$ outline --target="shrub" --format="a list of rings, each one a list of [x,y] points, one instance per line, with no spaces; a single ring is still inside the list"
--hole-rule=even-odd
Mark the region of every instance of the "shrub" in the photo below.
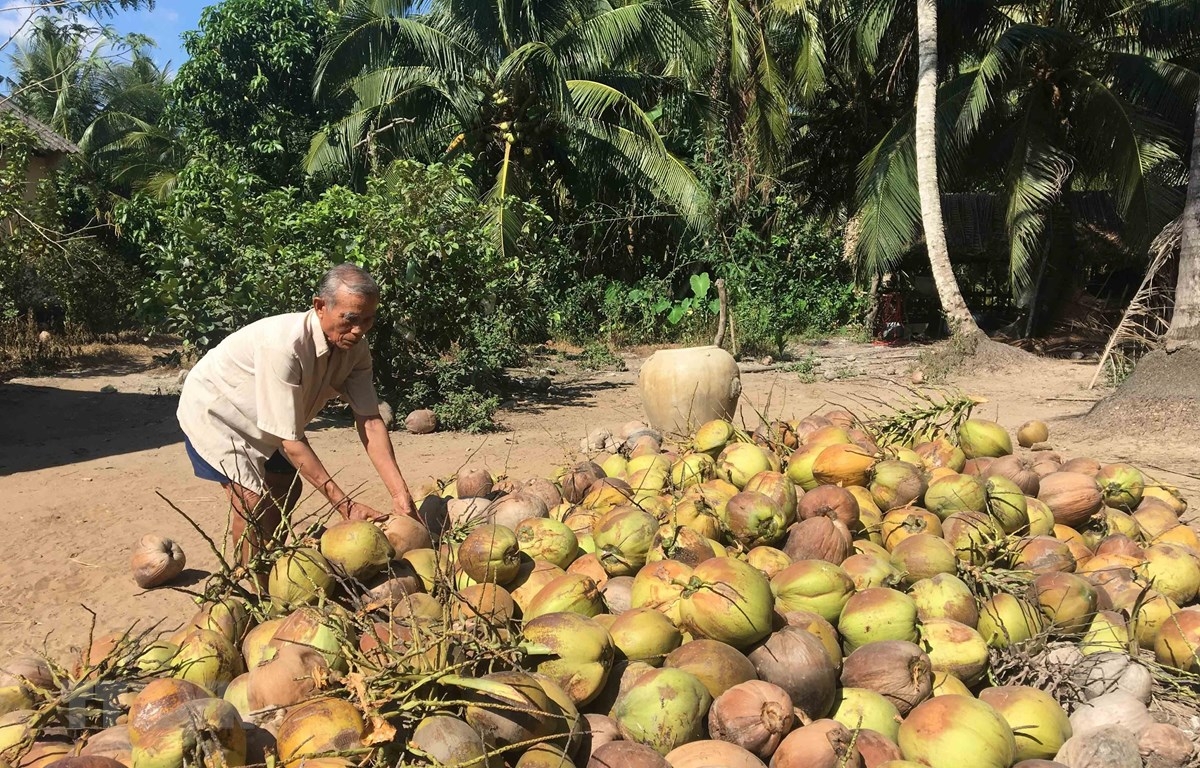
[[[308,308],[319,276],[333,264],[349,261],[367,268],[382,287],[381,307],[371,341],[379,386],[387,398],[406,407],[430,407],[469,387],[487,395],[499,388],[501,367],[519,360],[521,343],[545,331],[540,307],[545,257],[559,247],[549,231],[549,219],[534,206],[525,204],[518,253],[506,253],[495,246],[482,225],[487,208],[475,194],[464,163],[449,165],[401,161],[361,192],[333,186],[314,200],[303,200],[295,189],[266,189],[262,181],[240,170],[196,159],[182,172],[176,192],[166,203],[138,198],[121,212],[128,235],[141,245],[154,265],[155,276],[144,298],[144,308],[199,355],[235,329],[264,316]]]

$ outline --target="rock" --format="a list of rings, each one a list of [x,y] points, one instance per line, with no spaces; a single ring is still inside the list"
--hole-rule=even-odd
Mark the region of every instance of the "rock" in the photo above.
[[[406,418],[405,423],[406,430],[413,434],[427,434],[435,432],[437,428],[437,416],[432,410],[426,409],[420,409],[410,412]]]
[[[766,366],[771,366],[774,362],[774,358],[770,356],[765,356],[759,361],[761,365]]]
[[[386,426],[390,429],[394,422],[394,410],[386,401],[379,401],[379,408],[380,414]]]
[[[911,375],[911,382],[916,385],[922,384],[925,379],[923,372],[920,370],[914,370]]]
[[[823,377],[828,381],[832,381],[837,378],[836,373],[831,370],[827,370],[823,372]]]
[[[38,335],[38,339],[39,343],[43,344],[47,344],[51,341],[52,337],[49,331],[42,330]]]
[[[1066,742],[1055,756],[1054,760],[1071,768],[1144,768],[1137,744],[1137,739],[1127,728],[1116,726],[1105,730],[1096,731],[1085,736],[1074,736]]]
[[[851,363],[856,362],[858,358],[857,357],[856,355],[851,355],[846,358],[847,362]]]
[[[1075,360],[1082,360],[1085,354],[1079,351],[1075,351],[1070,354],[1070,359]]]
[[[581,448],[584,452],[605,450],[608,442],[612,440],[612,432],[603,428],[599,428],[594,430],[585,438],[580,441]]]
[[[99,392],[108,394],[113,393],[117,393],[118,391],[117,387],[111,385],[106,385],[100,388]]]

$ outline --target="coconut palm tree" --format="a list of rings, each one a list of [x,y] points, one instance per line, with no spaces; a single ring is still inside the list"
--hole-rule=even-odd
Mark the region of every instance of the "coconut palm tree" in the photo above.
[[[918,39],[918,71],[914,131],[916,178],[927,253],[943,312],[954,334],[959,335],[978,334],[979,330],[964,300],[951,264],[944,228],[939,181],[936,136],[936,104],[938,84],[938,53],[937,32],[938,16],[936,0],[917,0],[916,15]]]
[[[107,178],[111,193],[124,197],[141,190],[160,196],[172,189],[177,172],[186,161],[185,148],[177,133],[165,124],[168,103],[167,90],[171,77],[168,68],[158,66],[140,50],[134,50],[130,61],[110,63],[100,73],[97,89],[101,108],[78,141],[85,158],[100,177]]]
[[[721,131],[720,141],[734,153],[734,164],[741,169],[735,196],[745,197],[753,186],[767,184],[777,176],[788,159],[791,120],[796,105],[812,102],[824,88],[826,55],[819,4],[801,0],[720,0],[714,3],[712,39],[716,46],[716,56],[710,60],[688,62],[694,66],[712,67],[700,75],[708,78],[708,91],[714,102],[723,106],[722,119],[714,123]],[[710,138],[705,159],[712,155],[716,142]]]
[[[436,0],[428,13],[413,15],[406,0],[351,0],[342,7],[340,23],[322,55],[316,86],[318,98],[348,103],[344,116],[315,137],[307,163],[311,173],[362,177],[398,156],[437,160],[463,154],[472,156],[495,205],[494,234],[512,234],[521,221],[511,200],[534,196],[553,207],[561,200],[583,201],[601,196],[605,188],[634,186],[651,192],[695,226],[705,222],[708,198],[687,165],[668,151],[657,123],[660,107],[668,102],[703,104],[703,96],[687,88],[680,74],[687,61],[703,57],[710,8],[700,0],[642,0],[621,4],[600,0],[553,0],[532,5],[514,0]]]
[[[105,59],[104,46],[87,47],[82,36],[59,24],[52,17],[40,17],[34,21],[28,38],[18,43],[9,58],[10,69],[16,76],[8,78],[8,84],[22,110],[49,125],[61,135],[74,141],[78,139],[100,109],[99,80]]]
[[[956,28],[952,38],[977,41],[943,64],[938,100],[938,151],[943,191],[984,191],[1002,201],[1008,238],[1010,282],[1018,294],[1032,285],[1046,244],[1048,224],[1069,191],[1091,190],[1109,193],[1124,221],[1124,238],[1133,251],[1142,250],[1178,210],[1181,201],[1172,188],[1181,156],[1180,127],[1164,117],[1163,103],[1175,98],[1190,73],[1164,56],[1162,42],[1148,40],[1150,9],[1111,0],[1071,3],[1026,0],[1015,3],[977,3],[964,31]],[[857,249],[870,267],[882,271],[895,264],[914,243],[918,216],[912,116],[905,116],[882,138],[860,167],[859,212],[863,225]],[[948,3],[951,13],[971,4]],[[947,13],[946,24],[963,23]]]
[[[1197,99],[1195,114],[1188,183],[1182,217],[1182,232],[1172,320],[1166,337],[1168,342],[1200,345],[1200,99]]]

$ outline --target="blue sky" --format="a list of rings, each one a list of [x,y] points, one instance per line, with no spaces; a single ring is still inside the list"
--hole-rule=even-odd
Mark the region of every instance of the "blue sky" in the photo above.
[[[119,32],[144,34],[154,39],[159,47],[153,52],[154,59],[161,65],[170,62],[172,71],[176,71],[185,58],[181,37],[183,32],[196,29],[203,8],[214,3],[216,0],[157,0],[154,9],[120,13],[110,22]]]
[[[217,0],[156,0],[154,9],[120,12],[108,22],[120,33],[141,33],[154,39],[158,47],[151,54],[160,65],[170,62],[172,72],[176,71],[185,58],[181,37],[183,32],[196,29],[202,10]],[[7,41],[9,37],[24,21],[25,13],[21,10],[32,4],[26,0],[0,0],[0,45]],[[7,73],[8,56],[12,51],[11,46],[0,52],[0,74]]]

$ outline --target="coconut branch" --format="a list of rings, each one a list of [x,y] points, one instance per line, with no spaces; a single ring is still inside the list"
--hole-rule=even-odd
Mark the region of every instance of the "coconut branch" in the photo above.
[[[1089,389],[1094,388],[1105,370],[1117,370],[1118,358],[1128,361],[1159,344],[1170,328],[1170,313],[1174,299],[1175,281],[1167,267],[1175,256],[1181,243],[1183,226],[1182,217],[1178,217],[1163,228],[1150,247],[1151,260],[1142,282],[1106,345],[1094,375],[1089,384]]]

